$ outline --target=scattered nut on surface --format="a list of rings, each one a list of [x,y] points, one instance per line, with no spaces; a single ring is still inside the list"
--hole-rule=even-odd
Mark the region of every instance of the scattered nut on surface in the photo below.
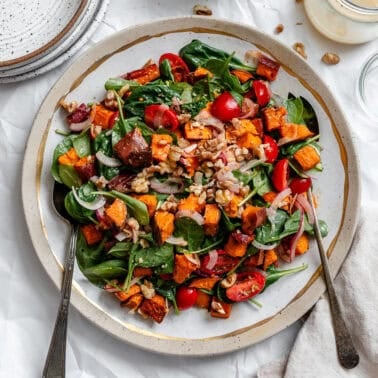
[[[305,51],[305,47],[303,43],[299,42],[295,42],[297,43],[294,43],[293,48],[295,51],[305,59],[307,59],[307,55]]]
[[[281,34],[279,33],[283,32],[284,28],[284,25],[282,24],[278,24],[275,29],[274,32],[276,34]]]
[[[212,14],[212,10],[208,7],[204,5],[203,5],[198,4],[193,7],[193,13],[197,15],[211,16]]]
[[[322,56],[321,61],[329,65],[334,65],[339,63],[340,62],[340,58],[337,54],[328,52],[327,52]]]

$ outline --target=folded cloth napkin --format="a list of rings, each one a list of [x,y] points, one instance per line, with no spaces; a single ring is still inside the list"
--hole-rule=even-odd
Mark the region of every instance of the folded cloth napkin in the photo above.
[[[291,378],[324,377],[328,378],[351,377],[361,378],[378,377],[378,247],[378,204],[374,204],[361,209],[361,217],[350,252],[335,281],[336,290],[340,301],[346,323],[360,357],[360,363],[356,368],[349,370],[342,368],[338,361],[328,300],[326,295],[321,297],[303,326],[298,335],[287,361],[277,361],[264,366],[258,371],[258,378]]]

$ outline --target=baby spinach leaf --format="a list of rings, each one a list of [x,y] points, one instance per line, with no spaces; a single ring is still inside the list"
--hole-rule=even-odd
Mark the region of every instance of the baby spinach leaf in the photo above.
[[[63,182],[60,176],[59,171],[60,164],[58,162],[58,158],[62,155],[63,155],[67,152],[73,147],[72,136],[73,135],[68,135],[70,136],[65,137],[55,148],[53,155],[53,161],[51,169],[52,175],[55,180],[56,181],[60,183],[64,183]]]
[[[123,258],[128,257],[132,248],[133,244],[131,241],[126,241],[128,242],[119,242],[114,245],[107,253],[107,255],[111,255],[114,257],[119,258]]]
[[[253,169],[254,176],[252,178],[253,187],[256,189],[257,193],[261,196],[268,192],[272,191],[272,187],[270,183],[269,176],[263,166],[262,167],[261,165]],[[267,169],[269,171],[271,168],[271,164]]]
[[[289,216],[285,211],[279,209],[276,213],[274,218],[264,224],[256,229],[255,234],[256,232],[256,241],[257,241],[263,244],[268,244],[277,241],[281,239],[281,235],[285,225],[285,222],[288,220]]]
[[[300,97],[294,98],[296,97],[294,97],[287,99],[285,104],[287,109],[287,121],[291,123],[302,124],[304,123],[303,117],[303,113],[304,109],[303,103]]]
[[[161,77],[162,77],[168,80],[175,81],[172,72],[169,60],[168,59],[164,59],[159,66],[160,73]]]
[[[77,172],[73,166],[71,165],[60,165],[59,163],[58,168],[58,172],[61,182],[70,188],[79,186],[83,183],[82,182]]]
[[[305,146],[314,144],[314,143],[318,138],[319,140],[319,135],[315,135],[314,137],[308,138],[306,140],[299,142],[295,143],[291,143],[286,145],[281,146],[280,151],[280,153],[284,156],[292,156],[299,150]],[[313,146],[316,148],[320,148],[320,146],[316,144],[316,145]]]
[[[244,64],[237,58],[231,55],[226,52],[213,47],[206,44],[200,41],[195,39],[180,50],[179,54],[183,59],[189,66],[190,68],[194,69],[201,66],[205,67],[207,62],[211,59],[216,59],[225,60],[231,56],[229,66],[234,69],[240,69],[252,72],[254,72],[256,68]]]
[[[307,264],[303,264],[303,265],[296,267],[284,270],[278,270],[272,266],[269,267],[266,272],[267,272],[267,276],[264,290],[269,286],[274,283],[281,278],[285,276],[293,274],[304,270],[307,269],[308,265]]]
[[[311,131],[315,133],[315,134],[319,134],[319,126],[317,117],[315,112],[312,106],[305,98],[301,97],[302,102],[304,107],[302,116],[305,123]]]
[[[173,281],[169,281],[165,280],[159,278],[153,282],[156,292],[163,296],[172,302],[175,309],[176,314],[177,313],[179,312],[176,301],[176,289],[178,285],[178,284]]]
[[[79,205],[74,196],[71,190],[66,196],[65,199],[64,204],[67,211],[70,216],[80,223],[92,223],[91,217],[94,215],[94,211],[86,209]]]
[[[129,85],[131,90],[132,89],[135,87],[139,86],[139,85],[136,81],[123,79],[124,78],[117,77],[119,78],[109,78],[105,83],[105,89],[108,90],[113,90],[118,91],[123,87],[126,85]]]
[[[104,239],[98,244],[90,246],[87,243],[81,231],[78,234],[76,252],[76,257],[78,265],[81,271],[85,269],[93,266],[99,263],[104,259],[103,250],[105,239]]]
[[[122,276],[126,276],[127,272],[127,263],[123,260],[108,260],[98,264],[84,269],[82,272],[87,278],[91,282],[97,285],[102,285],[106,279],[107,280],[117,278]]]
[[[74,146],[76,152],[80,158],[87,156],[91,154],[90,138],[87,131],[86,133],[81,134],[76,137],[72,138],[73,140],[73,148]]]
[[[188,244],[185,248],[189,251],[197,250],[200,248],[205,236],[203,228],[197,222],[192,219],[188,217],[181,217],[175,221],[175,228],[174,235],[177,237],[181,237],[186,240]]]
[[[242,225],[238,222],[236,222],[232,221],[222,207],[221,209],[221,213],[222,219],[221,217],[222,222],[221,224],[225,230],[229,233],[235,230],[236,228],[241,226]]]

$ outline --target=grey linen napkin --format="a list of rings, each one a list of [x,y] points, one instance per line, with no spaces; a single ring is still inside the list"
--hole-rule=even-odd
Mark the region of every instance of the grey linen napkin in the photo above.
[[[303,326],[298,335],[287,361],[276,361],[260,368],[258,372],[258,378],[299,378],[322,377],[331,378],[348,377],[363,378],[378,377],[378,204],[374,204],[361,208],[361,216],[350,252],[335,281],[336,288],[342,307],[346,322],[360,356],[360,363],[356,368],[349,370],[342,368],[338,362],[328,301],[326,296],[321,297]]]

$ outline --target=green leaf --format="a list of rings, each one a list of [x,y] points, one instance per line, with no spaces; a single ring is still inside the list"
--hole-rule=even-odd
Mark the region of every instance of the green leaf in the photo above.
[[[105,83],[105,89],[108,90],[113,90],[118,91],[123,87],[126,85],[129,85],[131,89],[135,87],[138,87],[139,85],[136,81],[130,80],[126,80],[122,78],[109,78]]]
[[[175,81],[172,72],[170,63],[168,59],[165,59],[160,63],[159,68],[161,77],[162,77],[168,80]]]
[[[108,260],[93,266],[86,268],[82,271],[88,280],[93,283],[98,285],[103,284],[107,280],[117,278],[122,276],[126,276],[127,272],[127,263],[123,260]]]
[[[300,97],[294,98],[296,97],[292,98],[289,98],[286,102],[285,104],[287,109],[287,121],[291,123],[302,124],[304,123],[303,117],[303,113],[304,109],[303,103]]]
[[[147,248],[138,249],[133,256],[133,263],[137,266],[149,268],[158,268],[155,270],[158,274],[169,273],[173,272],[174,259],[173,246],[169,244],[164,244],[161,246],[154,246]]]
[[[205,236],[203,228],[197,222],[192,219],[188,217],[181,217],[175,221],[175,228],[174,235],[177,237],[181,237],[186,240],[188,244],[185,248],[189,251],[197,250],[200,248]]]
[[[60,182],[64,184],[69,188],[81,186],[82,182],[77,172],[73,166],[71,165],[63,165],[59,164],[58,167],[58,174],[60,179],[59,183]]]
[[[270,183],[269,175],[266,171],[263,166],[258,166],[253,170],[255,174],[252,179],[253,185],[257,192],[257,194],[261,196],[268,192],[272,191],[272,187]],[[269,171],[271,169],[271,165],[270,164],[270,168],[266,169]]]
[[[281,278],[285,276],[293,274],[304,270],[307,269],[308,265],[306,264],[301,265],[303,266],[299,266],[294,268],[283,270],[278,270],[271,266],[267,269],[267,276],[264,290],[269,286],[274,283]]]
[[[53,161],[51,169],[52,177],[53,175],[54,180],[60,183],[63,183],[59,173],[59,169],[60,165],[58,161],[58,158],[63,155],[70,150],[73,146],[72,139],[73,139],[72,135],[70,135],[66,137],[55,147],[53,155]]]
[[[300,142],[287,144],[288,145],[281,146],[280,151],[281,155],[286,156],[292,156],[299,150],[305,146],[309,145],[313,145],[316,140],[319,139],[319,135],[315,135],[314,137],[308,138],[305,140]],[[321,147],[316,144],[313,147],[318,148]]]
[[[103,250],[105,239],[100,243],[96,245],[89,246],[86,241],[81,231],[79,231],[77,240],[76,255],[77,262],[80,269],[82,271],[99,263],[104,259]]]
[[[107,254],[117,258],[123,258],[128,257],[131,251],[133,245],[134,244],[130,241],[126,242],[119,242],[114,245],[107,253]]]
[[[86,209],[79,205],[74,196],[71,190],[66,196],[65,199],[64,204],[67,211],[70,216],[80,223],[92,223],[91,219],[94,215],[94,211]]]
[[[234,222],[232,221],[222,207],[221,209],[222,221],[222,225],[228,233],[229,233],[235,230],[236,228],[241,226],[242,225],[238,222]]]
[[[74,146],[76,152],[80,158],[87,156],[89,156],[91,153],[90,139],[87,131],[84,133],[79,135],[75,138],[73,138],[73,148]]]

